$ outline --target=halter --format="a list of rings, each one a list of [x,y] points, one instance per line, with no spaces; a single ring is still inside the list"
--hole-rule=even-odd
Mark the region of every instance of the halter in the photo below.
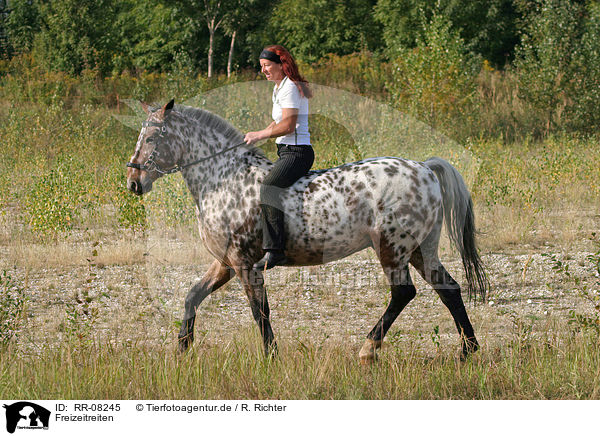
[[[244,142],[240,143],[227,148],[207,157],[199,159],[190,163],[183,165],[175,165],[174,167],[165,170],[159,167],[155,160],[160,154],[158,151],[158,141],[151,141],[155,142],[155,146],[145,163],[140,164],[129,162],[125,165],[128,167],[149,172],[151,171],[155,171],[162,175],[167,175],[182,171],[184,169],[200,163],[238,147],[244,145],[248,145]],[[141,127],[146,127],[151,126],[160,128],[158,138],[163,138],[166,132],[166,128],[163,122],[144,121]],[[152,137],[147,139],[147,141],[155,136],[154,134]]]

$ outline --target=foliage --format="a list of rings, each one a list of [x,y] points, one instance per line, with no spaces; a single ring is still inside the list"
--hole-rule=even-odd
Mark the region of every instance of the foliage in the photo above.
[[[6,345],[14,336],[19,327],[26,299],[24,290],[14,282],[11,276],[4,270],[0,276],[0,346]]]
[[[309,82],[312,82],[371,96],[383,95],[386,90],[386,83],[390,75],[390,65],[374,53],[363,51],[358,53],[342,56],[330,53],[313,63],[299,62],[299,68]]]
[[[55,166],[36,180],[33,184],[32,189],[24,196],[23,205],[28,223],[34,231],[44,235],[50,234],[54,235],[73,229],[76,221],[84,210],[90,207],[91,203],[86,191],[80,188],[87,185],[81,178],[84,172],[72,159],[62,158]]]
[[[448,122],[455,122],[471,113],[475,99],[476,84],[475,80],[479,71],[479,59],[468,52],[464,43],[457,33],[451,29],[451,24],[443,15],[436,13],[430,21],[424,21],[421,33],[417,36],[417,46],[413,49],[401,48],[392,64],[392,75],[389,88],[393,104],[400,109],[409,113],[437,128],[442,127]]]
[[[521,43],[517,49],[515,67],[518,73],[520,93],[539,117],[536,133],[543,134],[563,129],[577,129],[587,131],[592,129],[591,124],[597,121],[597,106],[600,101],[598,86],[600,82],[600,58],[597,47],[600,40],[599,14],[596,6],[590,6],[591,16],[587,19],[585,8],[574,1],[552,0],[542,0],[535,2],[536,6],[527,22]]]
[[[347,1],[333,0],[282,0],[276,7],[270,20],[267,33],[272,35],[272,40],[284,45],[297,57],[306,62],[314,62],[322,58],[329,53],[344,55],[363,50],[377,50],[379,45],[379,26],[375,23],[371,13],[374,2],[358,0]]]
[[[41,21],[39,10],[39,4],[38,0],[10,0],[10,13],[7,13],[4,22],[5,31],[8,39],[8,53],[12,55],[15,53],[19,54],[27,52],[32,48],[35,35],[40,31]]]
[[[115,43],[117,48],[112,55],[111,69],[113,73],[119,73],[127,69],[136,69],[156,72],[165,71],[170,71],[173,64],[175,54],[184,53],[189,56],[198,45],[204,43],[204,39],[198,33],[195,27],[183,13],[171,4],[157,0],[120,0],[113,27],[116,38]]]
[[[52,0],[48,2],[40,3],[39,7],[42,23],[40,32],[35,36],[34,45],[34,52],[39,63],[49,70],[73,73],[79,73],[83,70],[97,68],[104,73],[110,71],[110,62],[117,44],[116,35],[113,28],[117,5],[115,0],[103,0],[93,3],[83,0]]]
[[[374,17],[383,27],[382,34],[388,53],[393,57],[398,47],[412,48],[416,46],[419,36],[423,17],[429,20],[437,13],[447,17],[454,32],[459,32],[469,50],[479,54],[495,66],[503,67],[507,61],[511,60],[514,47],[518,41],[517,28],[517,22],[520,16],[513,4],[513,0],[474,0],[466,2],[461,0],[439,0],[434,2],[429,0],[378,0],[374,10]]]
[[[589,6],[588,14],[580,44],[580,48],[573,55],[574,68],[577,72],[573,86],[575,94],[572,104],[568,109],[570,121],[568,126],[572,129],[588,132],[595,131],[595,127],[600,125],[600,113],[598,109],[600,105],[600,4],[594,3]]]

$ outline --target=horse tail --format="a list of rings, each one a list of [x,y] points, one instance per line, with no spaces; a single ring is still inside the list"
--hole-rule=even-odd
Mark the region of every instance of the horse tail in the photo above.
[[[475,238],[476,233],[473,206],[471,196],[461,175],[450,163],[440,158],[433,157],[423,163],[437,175],[441,189],[446,230],[450,239],[460,253],[468,285],[468,296],[470,300],[478,294],[484,302],[489,282],[477,249]]]

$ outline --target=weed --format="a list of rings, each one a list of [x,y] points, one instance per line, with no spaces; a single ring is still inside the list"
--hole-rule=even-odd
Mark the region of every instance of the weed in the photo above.
[[[435,325],[430,335],[432,342],[436,348],[437,351],[441,350],[440,349],[440,342],[439,325]]]
[[[585,282],[577,275],[572,273],[568,263],[559,260],[555,254],[541,254],[545,257],[548,258],[552,265],[552,269],[562,275],[569,281],[575,285],[576,289],[581,297],[586,300],[593,309],[591,313],[582,313],[575,310],[570,310],[569,315],[569,324],[572,325],[575,331],[590,331],[600,336],[600,251],[600,242],[597,237],[596,233],[592,233],[591,240],[597,248],[595,252],[587,257],[588,276],[596,278],[591,285]]]
[[[4,270],[0,276],[0,346],[6,345],[15,335],[18,330],[24,309],[26,299],[24,290],[14,282],[11,276]]]
[[[91,257],[87,258],[88,266],[88,273],[83,288],[75,292],[73,296],[73,301],[66,303],[65,314],[64,331],[70,339],[77,339],[82,342],[89,342],[91,332],[98,317],[99,311],[96,302],[103,297],[108,297],[108,294],[95,292],[97,273],[97,264],[98,248],[99,242],[94,242],[92,245]]]

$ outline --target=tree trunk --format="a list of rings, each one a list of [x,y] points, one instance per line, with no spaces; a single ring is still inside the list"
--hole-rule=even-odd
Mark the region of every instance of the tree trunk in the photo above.
[[[213,55],[213,51],[214,35],[215,31],[214,28],[209,27],[209,40],[208,61],[208,78],[212,78],[212,69]]]
[[[232,34],[231,38],[231,42],[228,59],[227,70],[227,77],[230,77],[232,72],[232,65],[234,48],[237,31],[236,29]]]

